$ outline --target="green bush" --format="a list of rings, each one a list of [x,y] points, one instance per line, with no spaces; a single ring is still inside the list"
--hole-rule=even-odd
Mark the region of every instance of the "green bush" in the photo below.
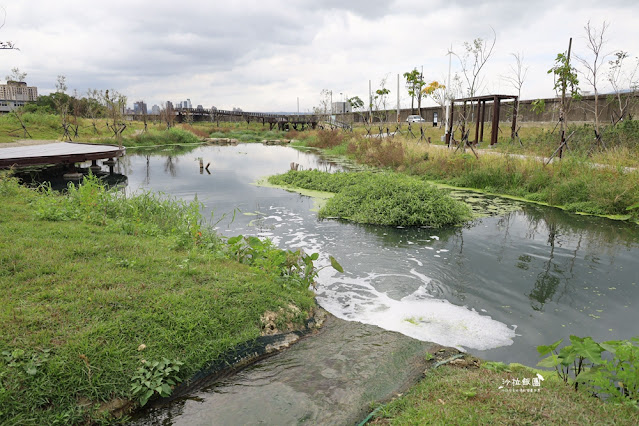
[[[463,203],[452,199],[447,193],[420,179],[395,173],[350,172],[333,174],[316,171],[290,171],[285,174],[268,178],[272,184],[289,185],[306,189],[332,192],[336,193],[319,212],[320,217],[338,217],[361,223],[385,225],[418,226],[440,227],[460,224],[470,218],[470,208]]]
[[[537,364],[542,367],[554,368],[565,383],[573,383],[576,390],[582,384],[588,385],[596,395],[605,397],[611,401],[630,404],[639,408],[639,338],[635,337],[629,340],[596,342],[590,337],[581,338],[571,334],[570,339],[571,345],[565,346],[557,351],[562,339],[550,345],[542,345],[537,347],[540,356],[549,355]],[[604,352],[610,352],[610,358],[601,357]]]

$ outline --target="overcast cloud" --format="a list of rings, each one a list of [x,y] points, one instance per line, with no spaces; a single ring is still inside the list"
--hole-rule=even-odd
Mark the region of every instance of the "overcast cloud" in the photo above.
[[[127,95],[131,104],[137,100],[145,100],[149,106],[169,100],[175,102],[190,98],[193,104],[224,109],[240,107],[246,111],[296,111],[298,96],[301,111],[307,111],[319,104],[319,92],[323,89],[333,90],[333,101],[356,95],[366,99],[369,79],[375,88],[386,77],[394,106],[397,96],[397,74],[423,67],[425,80],[445,82],[448,74],[448,48],[462,54],[463,42],[479,37],[489,39],[494,28],[497,38],[494,54],[485,69],[483,93],[517,93],[502,77],[514,63],[511,53],[520,52],[529,68],[521,96],[528,99],[554,96],[552,77],[546,73],[558,53],[567,50],[569,37],[573,37],[573,51],[587,57],[584,26],[589,20],[598,28],[605,19],[611,24],[606,34],[605,52],[627,50],[633,59],[639,55],[639,39],[636,21],[639,16],[639,4],[636,0],[580,1],[459,0],[439,1],[372,0],[254,1],[152,1],[120,0],[100,1],[0,0],[0,4],[6,11],[6,24],[0,31],[0,40],[14,42],[21,51],[0,50],[0,77],[2,81],[14,66],[27,73],[27,82],[38,87],[40,94],[53,92],[57,75],[66,75],[69,90],[84,94],[88,88],[115,89]],[[400,94],[402,107],[410,107],[410,100],[402,84]],[[452,73],[460,71],[459,61],[453,56]]]

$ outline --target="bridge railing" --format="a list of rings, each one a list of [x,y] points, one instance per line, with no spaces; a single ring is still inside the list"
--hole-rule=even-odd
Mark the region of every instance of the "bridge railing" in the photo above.
[[[289,114],[289,115],[268,113],[252,112],[227,110],[213,109],[181,108],[173,108],[174,112],[177,114],[181,114],[185,113],[190,114],[231,116],[242,117],[250,117],[257,118],[274,119],[278,121],[291,122],[318,122],[319,118],[315,115],[295,114]]]

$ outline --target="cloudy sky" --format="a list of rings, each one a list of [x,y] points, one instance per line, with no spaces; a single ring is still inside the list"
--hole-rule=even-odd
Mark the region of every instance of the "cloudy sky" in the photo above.
[[[528,70],[521,97],[528,99],[554,96],[552,77],[546,73],[558,53],[567,50],[569,37],[573,37],[573,52],[588,58],[584,26],[589,21],[599,29],[604,20],[611,23],[605,35],[604,52],[628,51],[634,61],[639,54],[638,0],[489,0],[397,1],[383,0],[226,0],[195,1],[135,0],[0,0],[7,22],[0,30],[0,41],[12,41],[20,50],[0,50],[0,80],[16,67],[27,74],[26,81],[44,94],[54,91],[57,75],[65,75],[69,89],[83,95],[88,88],[115,89],[127,95],[130,103],[144,99],[149,106],[169,100],[175,102],[191,98],[192,104],[225,109],[239,107],[246,111],[297,111],[308,111],[319,104],[321,89],[332,90],[334,101],[357,95],[366,100],[370,79],[375,90],[386,77],[394,107],[397,96],[397,75],[422,66],[426,81],[448,79],[448,48],[462,55],[464,42],[479,38],[492,40],[492,27],[497,35],[494,52],[483,71],[484,83],[481,93],[517,94],[503,77],[510,75],[514,60],[511,53],[521,53]],[[410,100],[402,79],[400,93],[402,107],[410,107]],[[452,74],[460,71],[459,59],[452,57]],[[4,14],[0,9],[0,25]]]

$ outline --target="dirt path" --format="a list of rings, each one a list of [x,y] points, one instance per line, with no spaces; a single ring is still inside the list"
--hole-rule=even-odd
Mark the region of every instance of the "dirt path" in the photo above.
[[[4,148],[17,147],[37,145],[41,145],[62,142],[57,140],[37,140],[27,139],[25,140],[19,140],[14,142],[4,143],[0,143],[0,149]]]

